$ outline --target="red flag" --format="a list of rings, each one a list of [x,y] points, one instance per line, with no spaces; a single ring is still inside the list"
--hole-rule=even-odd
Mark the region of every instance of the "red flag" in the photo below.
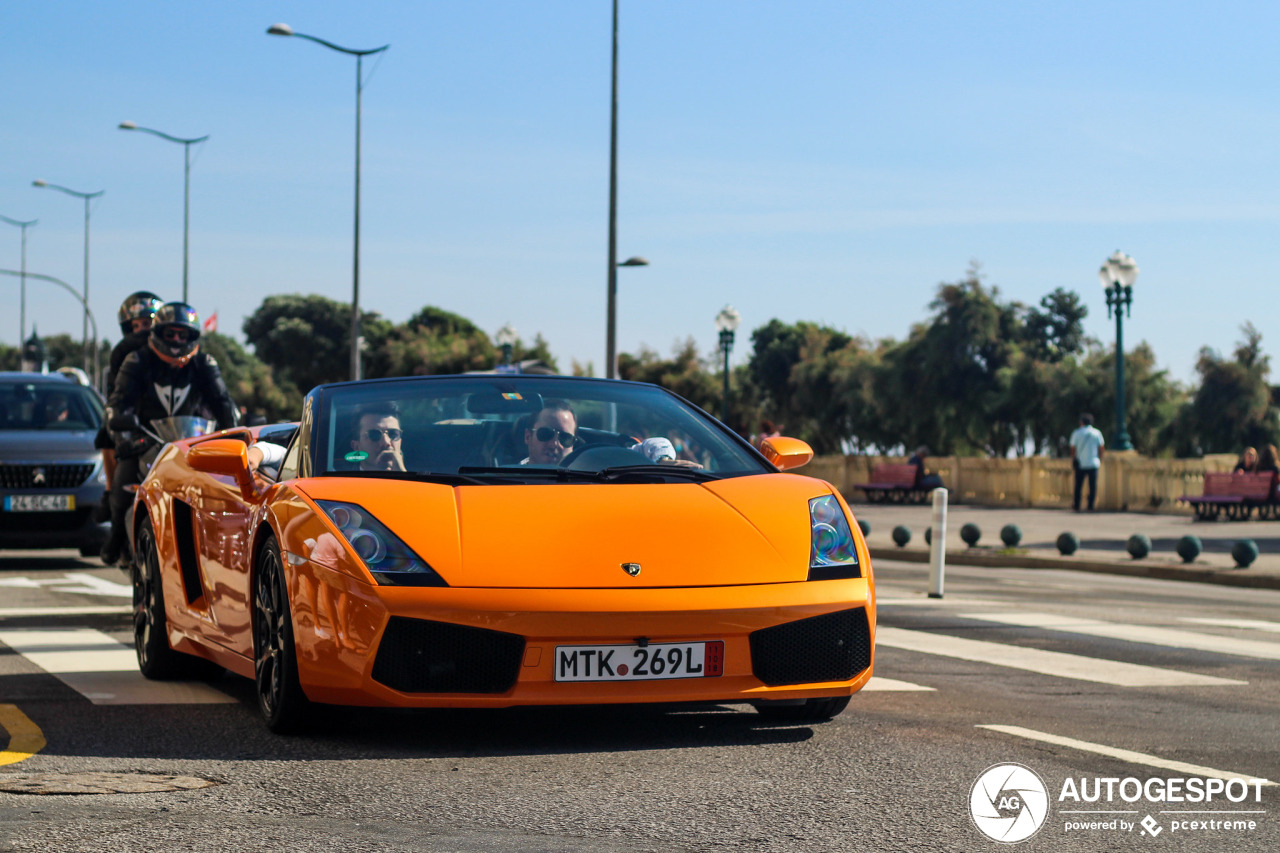
[[[203,330],[206,332],[217,332],[217,313],[216,311],[208,317],[207,317],[203,324]]]

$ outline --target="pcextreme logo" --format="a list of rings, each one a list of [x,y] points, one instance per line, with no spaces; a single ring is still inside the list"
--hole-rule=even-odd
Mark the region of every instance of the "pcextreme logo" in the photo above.
[[[1170,836],[1185,834],[1246,834],[1255,832],[1267,811],[1260,808],[1263,787],[1272,784],[1264,779],[1193,777],[1168,778],[1068,777],[1063,780],[1057,800],[1063,833],[1132,833],[1153,839],[1168,830]],[[996,842],[1014,844],[1035,836],[1049,820],[1050,791],[1039,774],[1022,764],[1004,763],[990,766],[977,777],[969,793],[969,812],[976,829]],[[1206,811],[1205,805],[1219,806]]]

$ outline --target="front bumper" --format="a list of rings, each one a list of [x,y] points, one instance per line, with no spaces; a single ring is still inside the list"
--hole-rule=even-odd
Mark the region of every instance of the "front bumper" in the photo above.
[[[4,497],[10,495],[49,494],[70,494],[75,496],[75,509],[70,511],[42,512],[12,512],[0,510],[0,548],[13,549],[23,548],[38,549],[69,548],[98,549],[108,539],[111,524],[93,522],[93,511],[103,502],[104,486],[92,478],[76,489],[24,490],[0,490],[0,507],[4,506]]]
[[[868,579],[681,589],[598,589],[564,590],[372,587],[309,562],[288,568],[300,681],[311,700],[337,704],[412,707],[501,707],[521,705],[698,702],[742,702],[846,696],[858,691],[872,675],[875,622],[874,591]],[[724,673],[717,677],[643,681],[557,682],[554,677],[556,645],[630,644],[641,638],[657,643],[724,641]],[[449,690],[429,693],[432,684]]]

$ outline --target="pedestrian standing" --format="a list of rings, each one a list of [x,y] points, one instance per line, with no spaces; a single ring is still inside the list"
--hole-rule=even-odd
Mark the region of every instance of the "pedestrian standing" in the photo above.
[[[1073,454],[1072,463],[1074,475],[1073,510],[1080,511],[1081,497],[1083,484],[1087,479],[1089,486],[1087,505],[1089,511],[1094,511],[1097,488],[1097,480],[1105,442],[1102,433],[1093,426],[1093,415],[1086,413],[1081,415],[1078,428],[1073,431],[1069,439]]]

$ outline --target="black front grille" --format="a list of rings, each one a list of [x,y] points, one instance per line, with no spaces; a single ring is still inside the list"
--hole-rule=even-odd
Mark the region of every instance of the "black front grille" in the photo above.
[[[0,488],[9,489],[64,489],[77,488],[87,480],[95,468],[91,462],[87,464],[0,464]]]
[[[400,617],[391,617],[379,647],[372,674],[375,680],[393,689],[408,693],[504,693],[516,683],[526,641],[519,635],[459,625]]]
[[[759,630],[750,635],[753,673],[760,681],[770,686],[850,680],[871,665],[870,631],[865,609],[855,608],[800,620]]]

